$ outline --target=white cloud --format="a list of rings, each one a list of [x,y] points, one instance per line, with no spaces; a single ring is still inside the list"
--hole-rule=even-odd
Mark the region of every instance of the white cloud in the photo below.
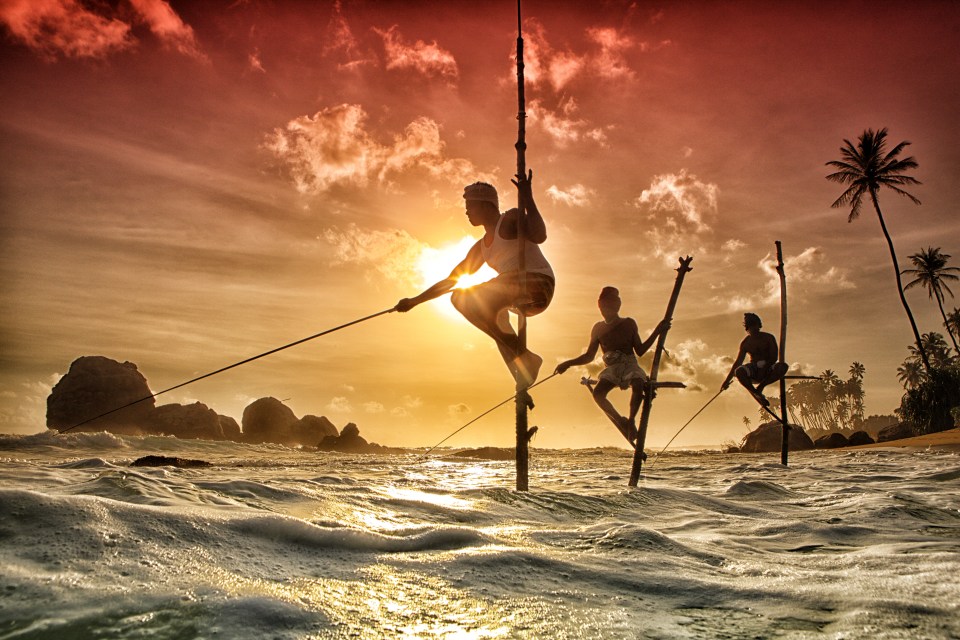
[[[618,80],[632,78],[634,74],[627,61],[625,55],[636,43],[632,37],[616,29],[608,27],[604,28],[591,28],[587,30],[587,36],[599,46],[599,51],[592,56],[590,67],[601,77]]]
[[[458,419],[463,417],[471,413],[471,408],[467,405],[463,403],[457,403],[459,404],[448,405],[448,413],[450,417]]]
[[[338,396],[333,398],[327,406],[327,409],[332,412],[339,413],[348,413],[353,411],[353,407],[347,398],[342,396]]]
[[[565,148],[573,143],[585,140],[589,140],[605,146],[607,138],[603,130],[592,125],[586,120],[575,117],[578,109],[575,99],[567,97],[561,101],[557,111],[546,108],[541,100],[532,100],[528,106],[526,111],[529,124],[540,129],[548,135],[559,148]]]
[[[365,412],[373,414],[383,413],[385,411],[385,407],[382,403],[374,401],[370,401],[365,403],[362,405]]]
[[[257,71],[263,73],[267,73],[263,67],[259,49],[255,49],[252,53],[248,55],[248,63],[251,70]]]
[[[419,40],[412,44],[405,43],[400,33],[398,25],[394,25],[385,31],[378,29],[373,29],[383,40],[386,57],[386,70],[410,70],[429,77],[442,77],[451,82],[456,80],[458,76],[457,64],[452,54],[438,46],[435,41],[429,44]]]
[[[408,395],[405,395],[401,400],[404,405],[405,406],[412,409],[418,408],[422,406],[423,402],[421,398]]]
[[[442,178],[454,184],[465,184],[480,174],[470,161],[464,159],[444,157],[445,144],[440,138],[440,126],[430,118],[421,117],[410,123],[401,134],[394,135],[392,143],[382,145],[367,129],[367,114],[360,105],[342,104],[318,112],[311,116],[301,116],[268,134],[263,146],[287,166],[298,190],[302,193],[322,193],[336,185],[364,187],[372,181],[385,185],[390,177],[410,171],[420,171],[433,178]]]
[[[647,217],[649,224],[647,235],[652,241],[655,255],[671,262],[679,255],[704,255],[709,253],[702,237],[710,233],[712,220],[717,216],[719,187],[715,184],[702,182],[694,175],[687,173],[686,169],[681,169],[679,173],[658,175],[654,177],[650,187],[634,200],[634,205]]]
[[[574,207],[584,207],[590,204],[591,198],[595,195],[595,191],[586,187],[581,184],[574,184],[565,190],[561,189],[555,185],[551,185],[546,191],[547,195],[556,202],[562,203]]]
[[[725,252],[735,252],[746,247],[746,244],[738,239],[729,239],[723,243],[721,249]]]
[[[418,268],[418,260],[428,245],[420,242],[402,230],[379,231],[362,229],[351,222],[345,229],[333,228],[324,231],[323,238],[335,249],[335,264],[352,263],[370,267],[378,274],[392,281],[404,284],[419,285],[421,281],[421,274]]]

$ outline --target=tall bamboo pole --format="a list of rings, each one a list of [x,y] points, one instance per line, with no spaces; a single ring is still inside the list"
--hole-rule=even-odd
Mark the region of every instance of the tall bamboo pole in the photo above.
[[[649,382],[646,386],[638,434],[629,484],[632,487],[636,487],[640,476],[643,460],[645,456],[644,451],[645,442],[652,405],[652,401],[656,394],[656,385],[660,361],[664,348],[667,331],[663,330],[659,335],[650,372]],[[677,275],[672,293],[663,319],[671,321],[685,274],[693,269],[689,265],[693,257],[679,258],[680,265],[677,269]]]
[[[786,363],[785,354],[787,331],[787,305],[786,282],[781,241],[775,240],[777,256],[777,265],[776,269],[780,280],[781,298],[780,327],[779,352],[778,357],[780,362]],[[786,388],[786,377],[782,376],[779,382],[781,411],[780,416],[782,427],[781,464],[788,465],[789,436],[790,428],[788,418]]]
[[[517,232],[518,252],[519,290],[517,310],[518,314],[518,356],[526,350],[527,326],[524,305],[527,293],[525,263],[526,221],[527,205],[521,188],[518,192]],[[517,178],[519,182],[527,178],[527,172],[525,158],[526,145],[525,138],[525,99],[521,0],[517,1],[517,17],[518,31],[516,55],[518,102],[518,137],[515,146],[517,154]],[[516,397],[516,487],[518,491],[528,491],[528,416],[527,412],[530,399],[526,389],[520,389]]]

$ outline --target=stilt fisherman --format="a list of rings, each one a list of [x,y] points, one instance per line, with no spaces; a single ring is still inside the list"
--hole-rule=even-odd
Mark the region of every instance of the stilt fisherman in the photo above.
[[[480,181],[464,188],[465,212],[470,225],[484,227],[485,234],[468,252],[464,260],[443,280],[433,285],[415,297],[400,299],[395,308],[404,313],[423,302],[436,298],[452,290],[451,303],[469,322],[494,339],[504,361],[515,380],[518,389],[525,389],[535,382],[542,364],[542,357],[520,345],[520,340],[510,324],[509,312],[521,309],[526,317],[539,314],[546,309],[552,300],[555,284],[554,272],[540,248],[547,238],[546,226],[532,196],[532,171],[512,182],[520,191],[521,201],[528,203],[524,235],[524,252],[526,279],[526,297],[520,289],[518,233],[518,210],[513,208],[501,214],[497,190],[491,185]],[[453,290],[462,275],[475,273],[485,262],[500,275],[488,281],[468,288]]]

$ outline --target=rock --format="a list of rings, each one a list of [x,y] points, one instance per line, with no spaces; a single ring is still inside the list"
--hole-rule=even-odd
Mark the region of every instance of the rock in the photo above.
[[[172,466],[182,468],[210,467],[211,463],[202,460],[188,459],[173,457],[151,455],[139,458],[132,462],[129,466],[138,467]]]
[[[849,441],[847,437],[842,434],[834,432],[817,439],[814,443],[815,448],[820,449],[832,449],[845,447],[849,445]]]
[[[323,416],[306,415],[299,420],[293,427],[293,434],[299,445],[308,445],[312,446],[321,441],[328,436],[338,436],[339,432],[330,420]]]
[[[481,448],[464,450],[449,454],[453,457],[464,458],[472,458],[495,461],[499,461],[516,460],[515,448],[483,447]]]
[[[293,431],[298,420],[293,411],[286,406],[280,401],[272,397],[267,397],[256,400],[245,408],[242,417],[242,441],[249,443],[273,443],[294,446],[296,443]]]
[[[899,423],[884,428],[879,431],[877,438],[877,442],[886,442],[910,437],[914,436],[912,428],[908,423]]]
[[[234,418],[220,414],[218,417],[222,433],[225,440],[238,442],[242,441],[242,434],[240,426]]]
[[[858,446],[870,444],[874,444],[875,440],[865,431],[855,431],[849,438],[849,446]]]
[[[150,419],[155,403],[146,380],[133,363],[127,362],[121,363],[102,356],[83,356],[73,361],[68,372],[53,388],[47,400],[47,426],[53,429],[64,430],[96,416],[113,411],[109,414],[76,428],[77,431],[107,431],[123,434],[139,434],[149,429]],[[135,402],[130,406],[114,412],[117,408]]]
[[[728,446],[723,449],[723,453],[728,454],[740,453],[741,451],[742,450],[738,447],[733,445],[729,445],[731,446]]]
[[[342,430],[339,436],[325,436],[317,446],[320,451],[333,451],[345,453],[378,453],[387,451],[387,448],[375,443],[368,443],[364,438],[360,436],[358,427],[353,423],[348,423]]]
[[[216,412],[200,402],[196,402],[190,405],[172,404],[167,404],[155,408],[151,417],[152,429],[154,433],[174,436],[180,438],[214,440],[224,440],[225,436],[221,424],[220,416]]]
[[[763,424],[745,436],[740,448],[741,453],[777,452],[781,451],[782,433],[781,423],[772,421]],[[814,448],[814,443],[802,428],[797,425],[791,425],[788,438],[788,444],[791,451],[809,450]]]

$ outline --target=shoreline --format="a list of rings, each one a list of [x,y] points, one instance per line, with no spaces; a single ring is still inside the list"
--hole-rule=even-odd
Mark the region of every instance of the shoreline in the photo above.
[[[932,448],[953,451],[960,451],[960,428],[954,428],[949,430],[885,442],[834,449],[831,451],[842,451],[884,448],[900,448],[923,449]]]

